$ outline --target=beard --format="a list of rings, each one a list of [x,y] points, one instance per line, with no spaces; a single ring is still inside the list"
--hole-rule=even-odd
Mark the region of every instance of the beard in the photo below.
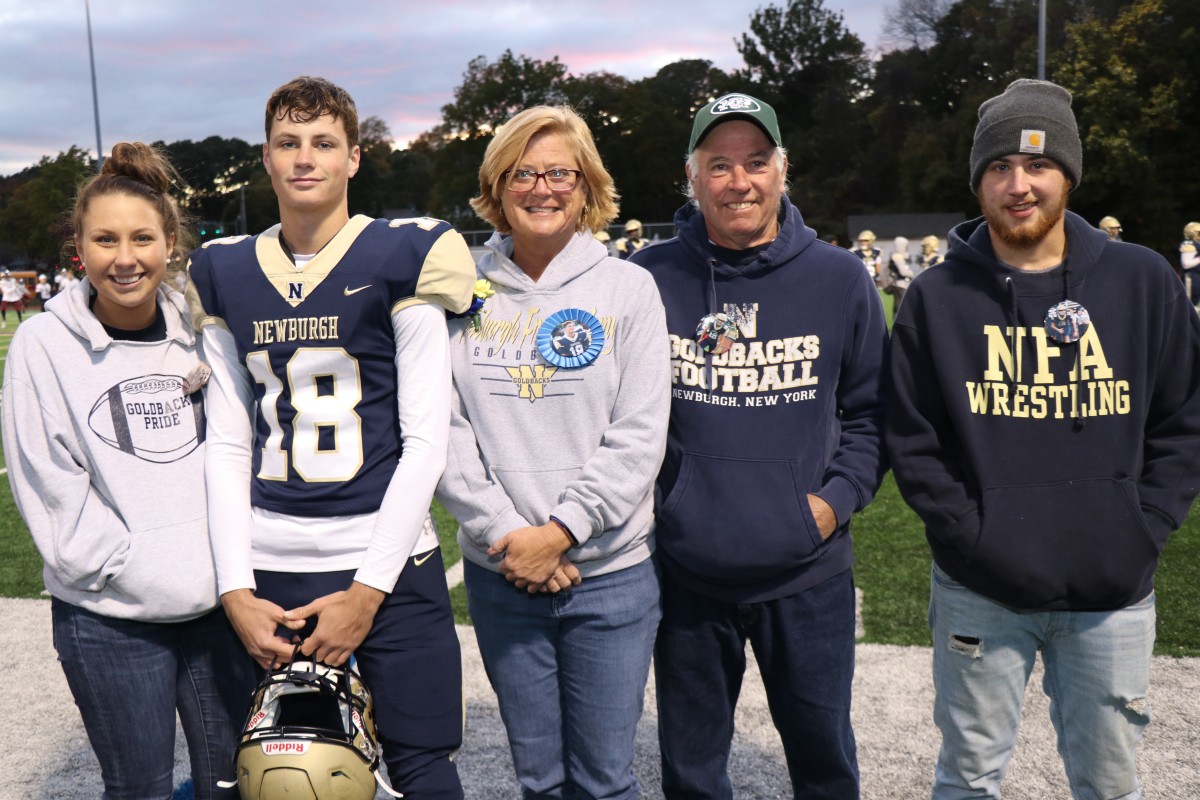
[[[1015,224],[999,209],[993,209],[983,201],[982,197],[977,195],[986,221],[991,232],[1005,244],[1015,249],[1028,249],[1040,244],[1062,219],[1067,205],[1067,199],[1070,189],[1070,182],[1067,182],[1062,193],[1056,198],[1039,198],[1037,209],[1039,213],[1031,218]]]

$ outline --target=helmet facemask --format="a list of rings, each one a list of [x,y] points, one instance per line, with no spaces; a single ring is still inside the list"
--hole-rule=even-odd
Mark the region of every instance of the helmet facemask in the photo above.
[[[289,664],[268,671],[255,691],[236,755],[237,784],[243,800],[267,800],[277,796],[307,800],[373,800],[376,785],[382,786],[395,797],[401,796],[385,784],[379,772],[380,759],[370,694],[357,672],[349,665],[334,667],[308,660],[293,660]]]

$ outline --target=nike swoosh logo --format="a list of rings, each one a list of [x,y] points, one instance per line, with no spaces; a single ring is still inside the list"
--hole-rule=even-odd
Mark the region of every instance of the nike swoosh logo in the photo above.
[[[422,565],[432,557],[436,550],[431,550],[422,558],[414,558],[413,560],[414,566],[418,567]]]
[[[354,289],[350,289],[349,287],[344,288],[344,295],[348,297],[353,295],[366,289],[372,287],[369,283],[368,285]]]

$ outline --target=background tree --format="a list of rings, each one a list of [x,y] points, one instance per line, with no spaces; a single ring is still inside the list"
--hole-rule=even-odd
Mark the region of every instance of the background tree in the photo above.
[[[1184,222],[1200,217],[1200,184],[1194,177],[1200,158],[1200,97],[1197,93],[1197,78],[1200,74],[1200,39],[1197,35],[1194,3],[1183,0],[1134,0],[1109,18],[1093,13],[1068,28],[1064,48],[1055,60],[1056,79],[1073,92],[1084,148],[1084,177],[1071,205],[1094,224],[1102,215],[1113,214],[1123,221],[1125,238],[1174,254]]]
[[[785,6],[768,6],[757,10],[750,20],[750,30],[736,45],[747,66],[738,76],[750,79],[754,90],[776,109],[790,164],[793,187],[791,195],[804,214],[807,222],[823,233],[840,232],[847,214],[861,206],[851,191],[857,171],[857,156],[870,134],[861,100],[867,92],[871,71],[863,42],[845,27],[842,14],[825,9],[822,0],[788,0]]]
[[[164,149],[188,185],[188,195],[182,199],[188,212],[198,220],[208,220],[220,223],[223,235],[231,235],[237,232],[241,205],[240,188],[262,170],[261,164],[262,154],[261,144],[250,144],[241,139],[210,136],[198,142],[182,140],[171,143],[155,142],[155,146]],[[256,228],[248,226],[248,232],[258,232]]]
[[[484,226],[469,207],[483,153],[496,127],[524,108],[541,103],[573,105],[585,118],[621,195],[621,218],[666,223],[682,202],[683,160],[695,110],[728,90],[748,91],[769,101],[777,110],[791,166],[792,197],[820,233],[843,233],[850,213],[979,212],[965,175],[978,105],[1017,78],[1036,75],[1038,3],[1033,0],[897,0],[886,21],[889,49],[870,62],[863,44],[821,0],[778,0],[749,14],[746,31],[734,39],[746,66],[730,74],[699,58],[677,61],[638,81],[603,71],[572,76],[557,57],[542,61],[504,51],[494,62],[481,55],[469,62],[441,123],[398,152],[385,122],[374,116],[363,120],[363,165],[350,190],[352,212],[433,214],[470,231]],[[1200,23],[1193,0],[1048,0],[1047,77],[1072,90],[1084,144],[1085,178],[1070,206],[1093,223],[1107,213],[1122,218],[1128,239],[1157,248],[1173,259],[1183,223],[1200,215],[1200,182],[1192,178],[1200,153],[1200,95]],[[230,231],[245,198],[248,231],[256,233],[277,220],[276,201],[261,163],[261,145],[214,136],[165,146],[192,188],[186,200],[195,217],[222,221]],[[54,256],[50,227],[70,202],[76,181],[91,168],[85,151],[74,148],[8,178],[0,178],[0,260]]]
[[[868,204],[880,211],[958,211],[975,217],[979,207],[967,184],[966,170],[979,103],[998,93],[1015,78],[1036,76],[1037,50],[1037,4],[1026,0],[962,0],[943,6],[931,0],[901,0],[898,14],[918,12],[920,29],[932,28],[932,42],[923,31],[917,44],[887,52],[878,59],[866,104],[872,133],[862,149],[858,180],[867,182],[854,191],[858,196],[874,187],[880,200]],[[1069,27],[1086,19],[1111,20],[1113,0],[1048,0],[1048,79],[1064,82],[1057,68],[1071,57],[1064,56]],[[1084,195],[1073,196],[1073,205],[1078,205]]]
[[[75,195],[77,187],[86,176],[95,172],[95,162],[86,151],[76,146],[71,147],[54,158],[43,157],[33,171],[33,176],[15,188],[0,213],[0,241],[7,242],[33,260],[50,264],[56,263],[66,233],[65,216]]]
[[[469,205],[469,199],[477,193],[479,165],[494,130],[518,111],[538,104],[560,104],[566,100],[564,84],[566,69],[557,56],[549,61],[541,61],[524,56],[515,56],[507,49],[496,62],[490,62],[482,55],[471,60],[460,84],[454,91],[454,101],[442,107],[443,123],[418,138],[417,148],[431,155],[434,179],[428,201],[432,213],[460,227],[474,228],[482,225]]]
[[[600,71],[577,76],[565,74],[562,82],[563,102],[575,110],[588,124],[598,148],[602,150],[609,144],[618,142],[629,129],[629,99],[634,86],[627,78],[605,71]]]
[[[631,186],[625,182],[625,173],[617,179],[618,172],[626,165],[630,164],[627,147],[633,114],[631,100],[634,90],[633,84],[627,78],[605,71],[601,71],[577,76],[566,74],[562,83],[564,102],[583,118],[592,134],[606,169],[613,175],[620,193],[619,203],[623,214],[627,208]],[[633,169],[626,173],[632,177]]]
[[[410,147],[428,158],[431,165],[432,180],[427,200],[429,212],[432,216],[446,220],[461,230],[472,230],[482,228],[484,224],[475,214],[468,201],[478,193],[478,171],[489,139],[447,138],[432,131],[422,134]]]
[[[394,141],[387,123],[377,116],[368,116],[360,120],[359,144],[361,153],[358,173],[349,183],[348,199],[350,214],[363,214],[374,217],[384,216],[385,209],[394,208],[395,183],[392,168],[392,156]]]
[[[433,158],[428,150],[412,146],[406,149],[393,151],[391,155],[392,185],[392,208],[399,210],[406,216],[419,216],[427,213],[433,178]]]
[[[644,222],[672,220],[675,212],[685,201],[683,189],[685,182],[684,163],[694,115],[700,108],[739,85],[734,78],[704,59],[685,59],[664,66],[656,74],[631,85],[623,106],[623,124],[616,139],[606,139],[601,146],[601,152],[622,195],[621,212],[622,219],[636,218]]]
[[[566,68],[555,55],[550,61],[542,61],[523,56],[514,56],[511,50],[506,50],[497,61],[490,63],[481,55],[471,60],[460,84],[454,91],[454,101],[442,107],[443,122],[438,131],[447,135],[469,138],[489,138],[496,128],[516,113],[531,106],[542,104],[561,104],[567,99],[564,89]]]
[[[933,44],[937,38],[937,24],[946,14],[954,0],[900,0],[897,6],[887,8],[884,13],[883,42],[888,48],[902,48],[909,47],[923,49]]]

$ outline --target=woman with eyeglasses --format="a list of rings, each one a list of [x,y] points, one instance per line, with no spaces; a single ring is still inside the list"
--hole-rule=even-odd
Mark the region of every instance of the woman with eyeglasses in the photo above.
[[[458,520],[470,611],[487,674],[497,695],[524,798],[633,798],[640,790],[633,770],[634,742],[660,610],[658,578],[653,563],[653,483],[664,453],[670,392],[669,353],[663,307],[652,278],[639,267],[611,257],[593,234],[617,217],[617,195],[584,122],[569,108],[542,106],[521,111],[502,127],[485,152],[474,210],[497,229],[478,265],[475,314],[450,324],[454,401],[448,463],[437,495]]]

